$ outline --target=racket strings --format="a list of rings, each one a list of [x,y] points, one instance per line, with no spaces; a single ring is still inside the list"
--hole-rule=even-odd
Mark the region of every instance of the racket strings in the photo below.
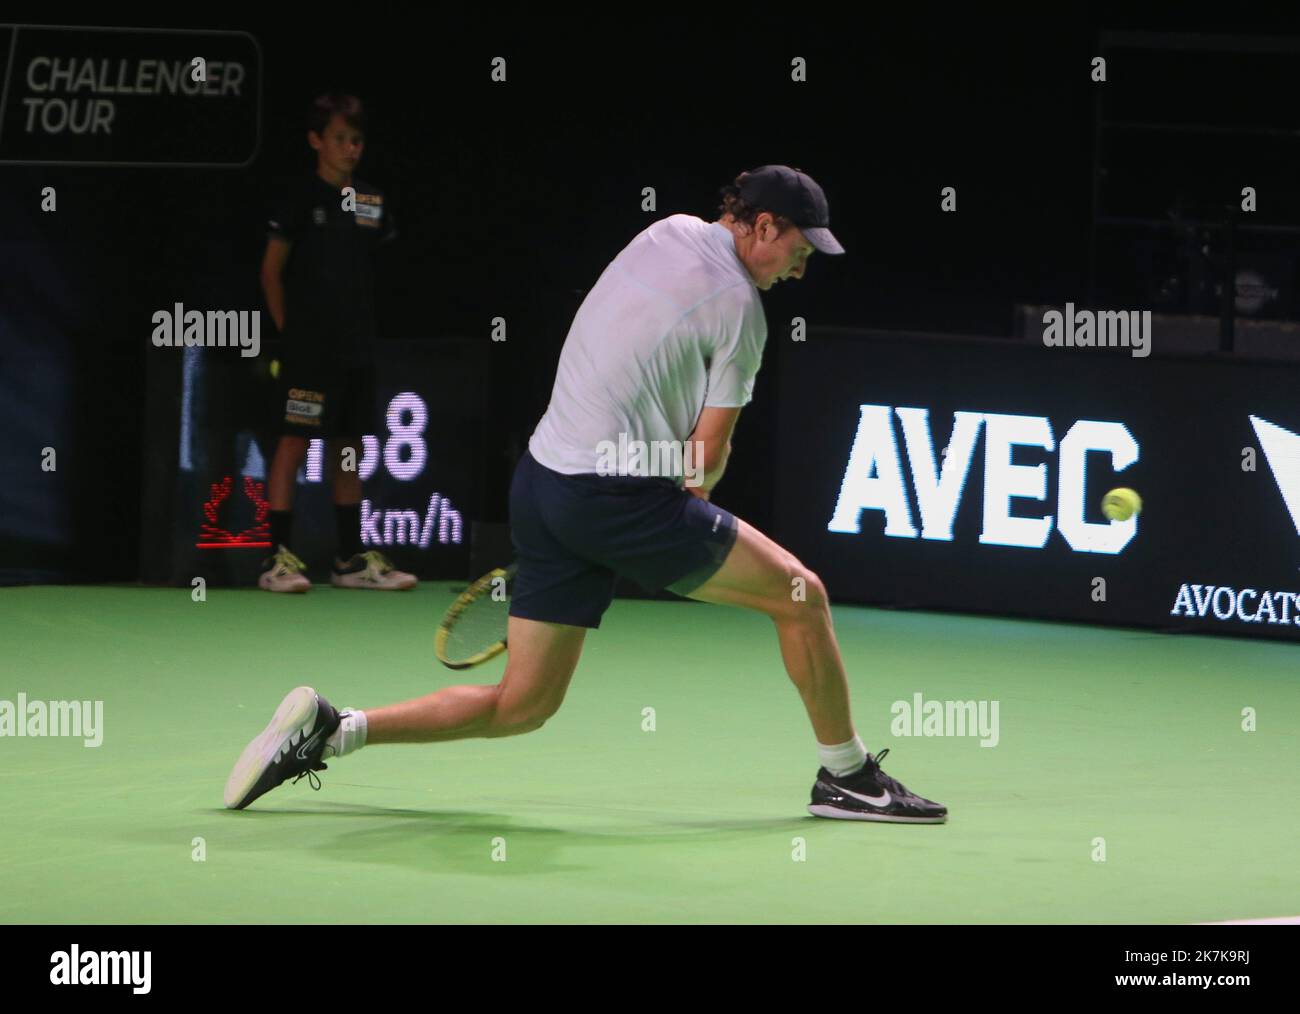
[[[447,630],[445,652],[450,661],[464,661],[472,658],[505,640],[507,634],[509,607],[509,596],[493,595],[493,588],[489,585],[457,613]]]

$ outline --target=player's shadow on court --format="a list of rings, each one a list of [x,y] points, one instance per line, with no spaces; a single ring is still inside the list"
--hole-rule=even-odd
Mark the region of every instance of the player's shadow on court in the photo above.
[[[608,830],[522,823],[509,815],[482,812],[419,810],[341,803],[316,805],[310,808],[248,810],[234,819],[254,819],[266,837],[226,844],[231,849],[253,849],[306,848],[336,860],[396,866],[424,872],[499,876],[576,872],[608,868],[608,856],[590,864],[580,861],[581,849],[619,849],[621,859],[629,848],[671,849],[675,845],[692,845],[750,840],[756,836],[781,835],[788,849],[788,835],[807,832],[815,818],[656,820],[651,812],[582,807],[584,821],[595,811],[626,815],[629,823],[609,825]],[[335,832],[319,825],[323,817],[354,821],[363,819],[363,826]],[[305,836],[301,825],[306,819],[319,822],[313,834]]]

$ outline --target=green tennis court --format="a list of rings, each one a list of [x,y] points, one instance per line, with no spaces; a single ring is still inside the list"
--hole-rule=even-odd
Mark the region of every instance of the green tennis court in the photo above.
[[[836,606],[836,630],[850,675],[855,723],[869,750],[889,748],[888,771],[951,809],[948,825],[913,826],[818,820],[804,810],[817,766],[814,738],[764,616],[690,603],[618,601],[588,643],[564,707],[540,732],[507,739],[371,748],[329,763],[322,792],[286,784],[241,813],[222,809],[222,785],[232,762],[292,686],[312,684],[339,707],[382,705],[467,680],[432,661],[432,630],[454,587],[441,581],[404,594],[360,596],[323,587],[301,597],[215,589],[199,604],[185,588],[37,587],[0,590],[6,664],[0,699],[103,701],[102,746],[67,737],[0,737],[0,844],[11,889],[0,895],[0,921],[48,923],[259,922],[370,922],[588,922],[1175,923],[1296,916],[1300,908],[1294,844],[1299,840],[1300,683],[1292,644]],[[979,735],[893,736],[892,704],[922,700],[998,702],[997,746],[981,747]],[[497,682],[504,658],[469,673],[469,681]],[[1243,709],[1253,709],[1258,731],[1243,731]]]

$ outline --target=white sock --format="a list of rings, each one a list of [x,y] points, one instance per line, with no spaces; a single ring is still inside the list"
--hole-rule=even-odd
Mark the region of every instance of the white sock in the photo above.
[[[843,776],[856,772],[866,764],[867,752],[860,738],[855,734],[851,740],[837,745],[825,745],[818,742],[818,752],[821,765],[836,776]]]
[[[366,744],[367,720],[364,712],[358,710],[340,711],[341,719],[338,728],[327,739],[324,757],[340,757],[360,749]]]

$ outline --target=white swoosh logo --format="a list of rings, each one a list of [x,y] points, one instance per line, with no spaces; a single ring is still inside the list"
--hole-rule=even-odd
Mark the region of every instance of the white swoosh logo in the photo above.
[[[306,760],[308,752],[314,743],[319,740],[323,729],[317,731],[314,735],[307,740],[303,742],[296,752],[296,757],[300,760]]]
[[[888,806],[892,798],[888,790],[883,790],[883,794],[878,797],[874,797],[861,794],[852,791],[839,785],[835,785],[836,790],[854,798],[874,806]]]
[[[1298,533],[1300,533],[1300,435],[1252,414],[1250,420]]]

